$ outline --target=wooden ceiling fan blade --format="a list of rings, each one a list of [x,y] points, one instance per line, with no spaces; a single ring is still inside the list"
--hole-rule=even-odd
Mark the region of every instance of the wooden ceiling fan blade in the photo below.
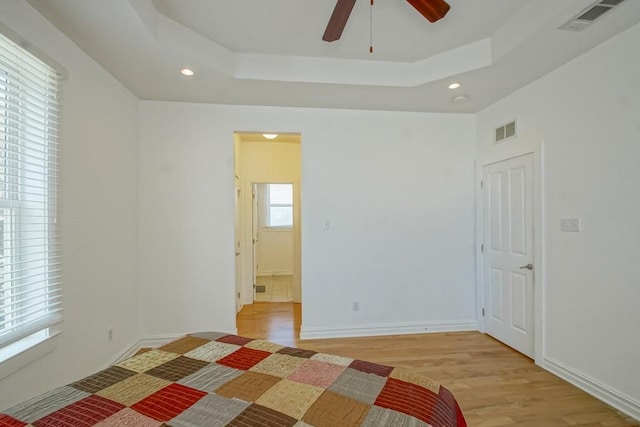
[[[443,18],[447,13],[450,9],[450,5],[446,1],[442,0],[406,0],[427,19],[432,23],[437,21]]]
[[[322,40],[330,42],[340,39],[340,38],[348,20],[352,10],[357,0],[338,0],[324,33]]]

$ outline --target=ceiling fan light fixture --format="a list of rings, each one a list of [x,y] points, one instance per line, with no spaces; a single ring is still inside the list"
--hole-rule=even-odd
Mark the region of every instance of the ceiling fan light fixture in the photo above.
[[[272,140],[278,137],[278,134],[266,133],[262,133],[263,137],[267,139]]]
[[[441,19],[446,15],[450,8],[450,5],[446,1],[442,0],[407,0],[411,5],[427,19],[432,23],[437,21]]]

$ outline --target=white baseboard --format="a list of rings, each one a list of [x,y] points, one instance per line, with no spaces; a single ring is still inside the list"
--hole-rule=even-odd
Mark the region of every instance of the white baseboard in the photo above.
[[[466,321],[440,322],[422,322],[418,323],[410,322],[379,324],[368,324],[348,326],[320,327],[309,327],[301,326],[301,332],[300,339],[304,340],[309,339],[340,338],[371,336],[395,335],[446,332],[476,331],[478,327],[477,321],[473,320]]]
[[[640,421],[640,402],[621,392],[601,383],[595,379],[551,358],[545,357],[543,360],[543,367],[550,372],[572,384],[589,394],[630,416]]]
[[[112,365],[116,364],[128,358],[133,356],[141,347],[139,341],[135,341],[124,348],[107,362],[107,364],[101,369],[105,369]]]

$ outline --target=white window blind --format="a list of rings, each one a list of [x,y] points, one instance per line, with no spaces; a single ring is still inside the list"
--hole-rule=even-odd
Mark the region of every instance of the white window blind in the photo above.
[[[56,222],[58,143],[58,98],[59,80],[57,72],[7,38],[0,34],[0,348],[36,333],[46,333],[51,326],[61,320],[61,270]]]
[[[293,223],[293,184],[268,184],[268,194],[269,200],[268,215],[268,219],[267,223],[269,227],[292,227]]]

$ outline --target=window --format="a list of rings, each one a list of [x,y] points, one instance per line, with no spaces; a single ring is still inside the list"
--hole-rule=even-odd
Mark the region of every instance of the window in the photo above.
[[[0,349],[36,335],[47,336],[50,327],[61,320],[60,264],[56,222],[57,178],[58,90],[58,75],[53,69],[4,36],[0,35]]]
[[[293,184],[267,184],[268,189],[267,194],[268,194],[267,225],[269,227],[292,227],[293,223]]]

